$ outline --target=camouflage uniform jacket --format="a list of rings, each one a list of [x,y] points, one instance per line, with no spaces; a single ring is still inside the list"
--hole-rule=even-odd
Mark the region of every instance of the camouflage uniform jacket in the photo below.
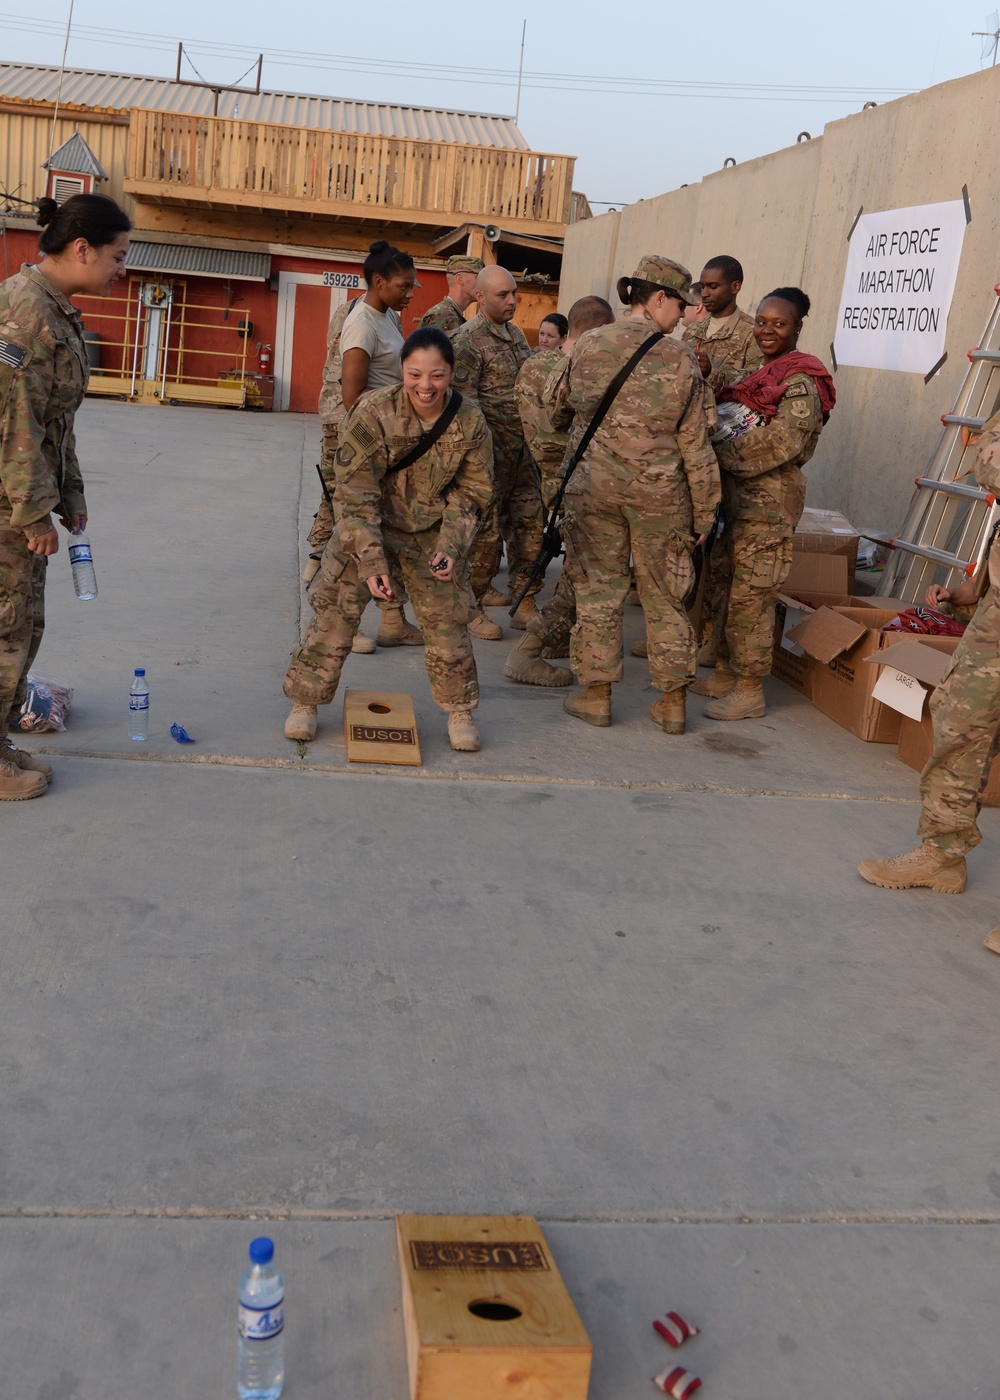
[[[726,491],[727,509],[742,518],[771,523],[776,502],[797,518],[804,502],[804,478],[799,469],[809,461],[815,450],[823,424],[819,395],[811,375],[798,373],[790,376],[774,417],[767,423],[752,429],[733,440],[717,444],[716,449]]]
[[[340,338],[347,317],[354,305],[355,298],[339,305],[330,320],[327,338],[327,353],[322,376],[322,385],[318,405],[321,422],[325,425],[338,422],[343,418],[344,412],[341,394],[341,367]]]
[[[441,301],[433,306],[425,313],[420,322],[421,328],[427,327],[438,328],[452,336],[465,325],[465,317],[449,294]]]
[[[763,356],[753,335],[754,319],[738,308],[730,317],[716,319],[707,314],[685,328],[682,339],[696,351],[699,346],[708,357],[712,368],[706,381],[714,391],[736,381],[746,373],[763,365]]]
[[[597,493],[627,485],[630,478],[663,485],[665,509],[675,514],[683,531],[693,515],[694,534],[705,533],[712,524],[721,493],[718,468],[709,439],[716,422],[713,396],[703,380],[691,348],[666,336],[648,351],[620,390],[574,475],[575,490],[588,487]],[[548,380],[544,391],[553,428],[570,430],[570,447],[575,445],[591,421],[612,379],[654,330],[648,321],[630,318],[586,332]]]
[[[464,557],[493,494],[491,435],[477,405],[465,399],[452,422],[434,445],[409,468],[386,475],[386,469],[407,454],[425,429],[413,410],[403,385],[373,392],[355,405],[344,425],[336,463],[334,501],[340,549],[357,559],[361,579],[390,572],[381,527],[405,534],[416,534],[439,527],[437,548],[455,560]]]
[[[86,391],[90,370],[82,334],[80,312],[35,267],[27,265],[0,286],[0,515],[31,536],[45,533],[51,526],[50,511],[57,510],[64,517],[88,513],[75,446],[74,417]]]
[[[558,475],[564,459],[569,434],[552,428],[543,394],[546,383],[553,371],[564,361],[562,350],[536,350],[520,368],[515,383],[515,396],[526,445],[542,475],[546,499],[553,493],[547,488]]]
[[[531,350],[522,332],[512,324],[498,327],[480,312],[453,336],[456,358],[454,385],[463,395],[476,401],[482,410],[493,436],[494,454],[497,461],[516,465],[524,450],[524,436],[514,394],[514,386],[520,366],[531,356]]]

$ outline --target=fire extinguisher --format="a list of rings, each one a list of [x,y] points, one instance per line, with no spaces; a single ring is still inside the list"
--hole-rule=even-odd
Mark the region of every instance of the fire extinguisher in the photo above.
[[[259,373],[262,375],[268,375],[270,371],[272,348],[270,344],[261,343],[259,346]]]

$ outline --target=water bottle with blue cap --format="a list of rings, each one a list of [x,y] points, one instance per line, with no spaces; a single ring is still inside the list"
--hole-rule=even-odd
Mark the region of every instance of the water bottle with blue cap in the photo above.
[[[241,1400],[278,1400],[282,1390],[284,1377],[283,1346],[283,1327],[284,1279],[274,1262],[274,1245],[270,1238],[260,1237],[253,1240],[249,1247],[250,1264],[241,1277],[239,1285],[238,1394]]]

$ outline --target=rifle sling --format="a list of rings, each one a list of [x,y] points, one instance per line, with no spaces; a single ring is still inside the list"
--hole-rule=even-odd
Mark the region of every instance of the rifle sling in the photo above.
[[[597,409],[572,456],[563,475],[560,491],[560,497],[570,476],[579,464],[588,449],[593,438],[623,386],[641,360],[654,345],[664,338],[663,331],[657,331],[645,340],[618,373],[609,385]]]
[[[414,446],[398,461],[387,468],[385,476],[407,469],[422,457],[439,439],[454,419],[463,401],[462,395],[458,391],[453,389],[451,398],[442,413],[426,433],[421,433]]]

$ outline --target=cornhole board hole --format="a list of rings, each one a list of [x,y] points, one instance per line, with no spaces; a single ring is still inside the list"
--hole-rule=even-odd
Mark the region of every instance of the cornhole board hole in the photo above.
[[[414,710],[411,695],[404,693],[353,690],[349,689],[344,694],[344,729],[348,761],[419,766],[421,757]]]
[[[411,1400],[586,1400],[592,1359],[592,1345],[569,1296],[536,1220],[528,1216],[408,1216],[396,1217]]]

